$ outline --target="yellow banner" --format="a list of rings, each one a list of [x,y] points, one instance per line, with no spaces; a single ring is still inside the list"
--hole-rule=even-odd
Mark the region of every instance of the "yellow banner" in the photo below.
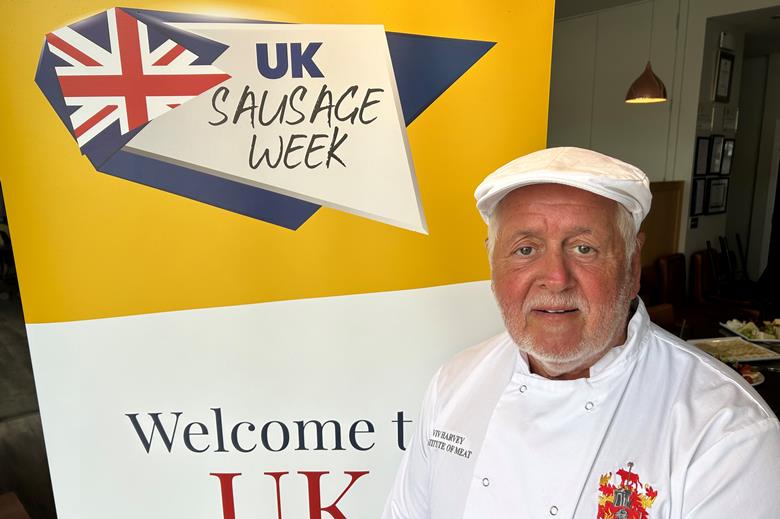
[[[355,2],[285,1],[271,0],[264,2],[137,2],[138,8],[311,24],[383,24],[386,31],[497,43],[408,126],[408,139],[429,235],[416,233],[325,207],[294,231],[140,184],[96,172],[32,80],[46,33],[106,9],[105,3],[81,1],[63,3],[11,2],[5,6],[7,25],[0,38],[3,67],[8,73],[0,88],[7,107],[1,136],[5,162],[1,173],[27,323],[67,321],[175,310],[435,286],[488,278],[488,269],[483,246],[485,228],[473,206],[472,191],[481,178],[508,159],[545,146],[553,8],[552,2]]]

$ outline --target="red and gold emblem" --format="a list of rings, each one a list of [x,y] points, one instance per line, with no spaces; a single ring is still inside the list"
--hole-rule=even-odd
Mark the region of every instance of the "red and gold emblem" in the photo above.
[[[599,484],[600,493],[597,519],[649,519],[648,511],[652,506],[658,493],[649,484],[644,484],[639,480],[639,475],[632,472],[633,463],[629,461],[627,471],[621,468],[614,474],[619,477],[620,481],[616,486],[612,471],[602,475]]]

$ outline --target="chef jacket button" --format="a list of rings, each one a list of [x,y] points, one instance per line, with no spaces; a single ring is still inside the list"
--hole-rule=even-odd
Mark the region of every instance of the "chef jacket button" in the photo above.
[[[593,409],[594,407],[594,403],[590,401],[587,401],[585,405],[585,410],[589,411]]]
[[[525,393],[527,390],[527,386],[525,385],[521,385],[519,388],[519,392],[521,393]]]
[[[557,515],[558,511],[558,510],[557,506],[552,506],[549,511],[550,515],[554,516]]]
[[[488,487],[490,483],[489,479],[486,477],[485,476],[482,480],[482,484],[484,487]]]

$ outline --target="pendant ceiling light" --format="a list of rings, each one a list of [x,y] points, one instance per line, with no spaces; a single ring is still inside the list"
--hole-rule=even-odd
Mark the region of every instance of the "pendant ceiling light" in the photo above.
[[[654,23],[654,7],[655,1],[653,0],[651,4],[651,17],[650,40],[648,51],[648,60],[645,69],[629,88],[625,98],[626,103],[636,104],[659,103],[667,100],[667,93],[666,88],[663,82],[652,70],[650,59],[652,38]]]
[[[667,93],[665,85],[662,81],[652,70],[650,61],[648,61],[644,70],[640,76],[631,84],[626,95],[625,102],[634,104],[663,102],[667,100]]]

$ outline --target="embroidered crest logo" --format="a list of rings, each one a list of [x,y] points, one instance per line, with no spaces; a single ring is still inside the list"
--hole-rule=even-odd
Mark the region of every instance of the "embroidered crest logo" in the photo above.
[[[629,462],[627,471],[621,468],[614,473],[620,478],[620,483],[615,486],[612,471],[600,477],[599,487],[600,493],[597,519],[649,519],[648,510],[652,507],[658,492],[648,484],[642,484],[637,473],[632,473],[633,463]]]

